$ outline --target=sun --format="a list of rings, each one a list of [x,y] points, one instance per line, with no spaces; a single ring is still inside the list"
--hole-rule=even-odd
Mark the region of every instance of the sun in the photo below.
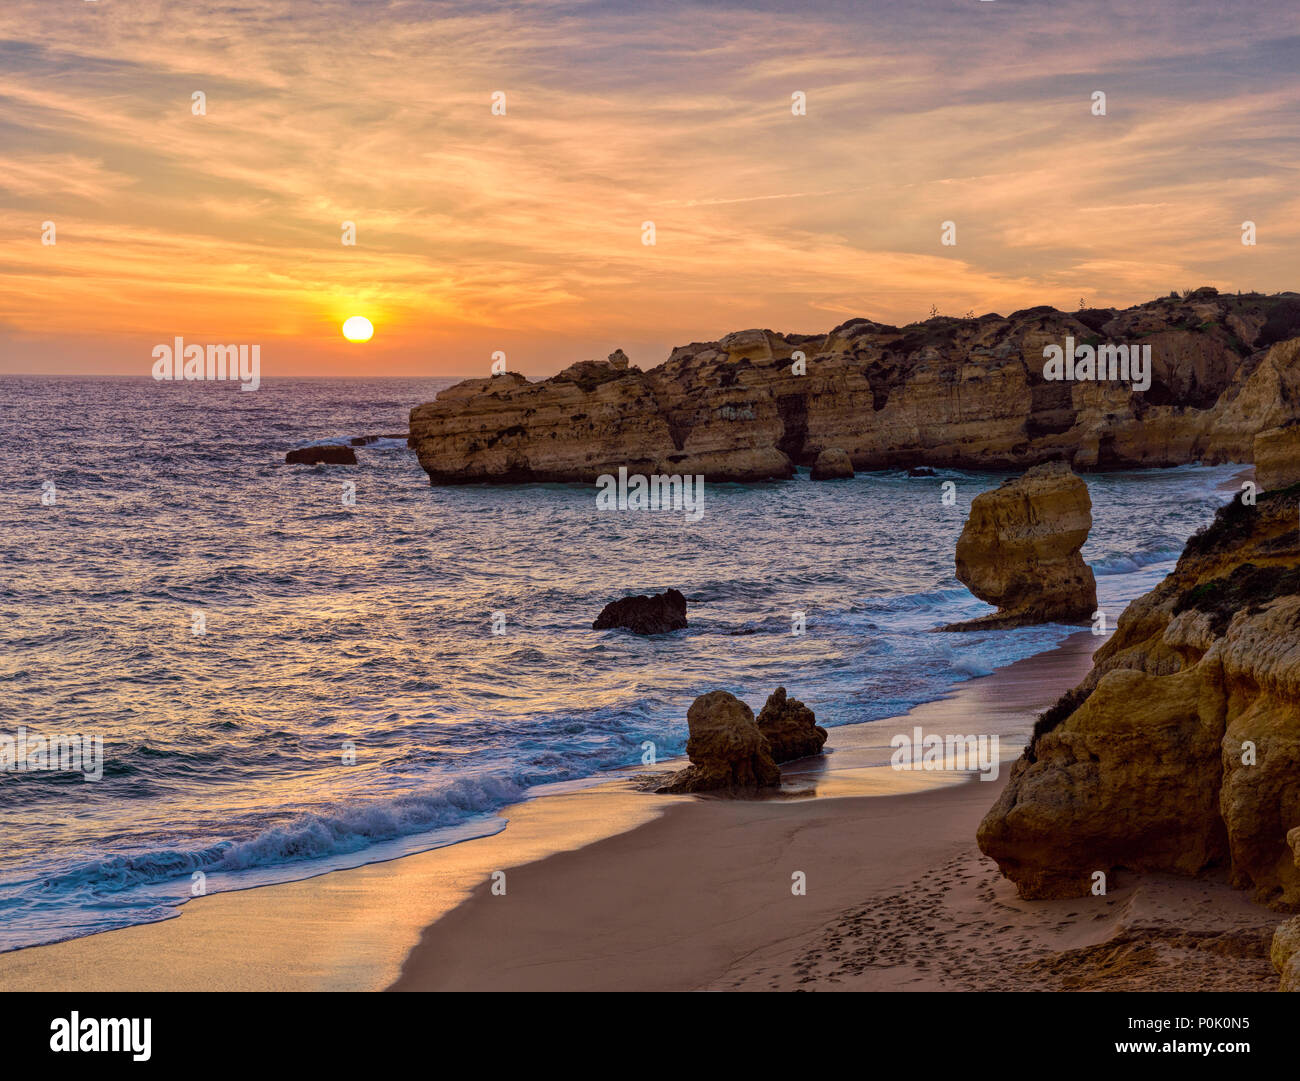
[[[374,332],[373,326],[369,320],[360,316],[352,316],[345,321],[342,326],[342,332],[345,338],[353,342],[362,342],[370,340]]]

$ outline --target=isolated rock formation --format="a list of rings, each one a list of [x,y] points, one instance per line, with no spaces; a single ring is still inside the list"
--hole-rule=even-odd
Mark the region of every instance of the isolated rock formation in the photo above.
[[[723,791],[735,794],[780,785],[780,771],[773,757],[768,741],[757,726],[751,708],[730,693],[719,690],[698,697],[688,711],[689,736],[686,749],[692,765],[671,777],[658,791],[665,793],[688,793],[706,791]]]
[[[822,450],[818,455],[811,469],[811,480],[852,479],[855,475],[851,460],[846,452],[839,447]]]
[[[328,446],[316,446],[297,449],[287,452],[285,458],[286,464],[357,464],[357,459],[352,446],[330,445]]]
[[[769,698],[757,717],[756,724],[769,743],[774,760],[778,763],[820,754],[828,736],[825,729],[817,725],[814,712],[798,699],[788,698],[784,687],[779,687]]]
[[[1129,605],[1085,680],[1040,718],[1031,743],[1012,770],[1003,794],[979,827],[978,843],[1027,898],[1074,897],[1088,892],[1094,872],[1121,868],[1194,874],[1216,866],[1226,866],[1235,886],[1252,889],[1255,900],[1282,908],[1300,907],[1300,872],[1293,847],[1300,838],[1300,532],[1296,524],[1297,488],[1260,494],[1254,507],[1237,499],[1219,511],[1213,524],[1190,539],[1174,571],[1158,587]]]
[[[1300,482],[1300,423],[1267,430],[1256,434],[1253,445],[1253,455],[1255,463],[1255,482],[1261,490],[1281,489]]]
[[[1271,962],[1282,978],[1279,990],[1284,991],[1300,992],[1300,915],[1286,921],[1277,928],[1271,943],[1270,956]]]
[[[1090,499],[1086,484],[1062,463],[1046,463],[977,496],[956,547],[956,575],[978,599],[997,606],[999,612],[943,628],[951,631],[1011,627],[1048,622],[1088,622],[1096,608],[1096,579],[1080,553],[1092,525]]]
[[[653,635],[666,633],[687,627],[686,601],[683,595],[675,589],[670,589],[663,593],[651,596],[641,595],[627,597],[606,605],[592,624],[593,630],[624,628],[640,635]]]
[[[537,384],[515,372],[462,382],[411,411],[410,441],[433,484],[544,481],[591,482],[626,465],[632,473],[702,474],[712,482],[788,478],[829,448],[842,449],[857,471],[921,465],[989,470],[1021,470],[1045,461],[1066,460],[1078,471],[1251,460],[1255,434],[1300,418],[1300,339],[1300,304],[1294,294],[1231,296],[1203,288],[1183,297],[1166,297],[1124,310],[1089,309],[1067,314],[1046,306],[970,319],[939,317],[900,328],[857,317],[821,335],[750,330],[676,348],[662,365],[644,372],[618,351],[605,361],[582,361]],[[1044,346],[1063,345],[1068,335],[1081,347],[1151,345],[1152,367],[1150,388],[1137,392],[1129,382],[1044,381]],[[793,363],[795,351],[804,354],[807,368]]]

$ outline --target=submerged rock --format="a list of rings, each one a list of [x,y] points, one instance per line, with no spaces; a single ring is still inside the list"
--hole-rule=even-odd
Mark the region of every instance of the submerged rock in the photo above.
[[[689,736],[686,749],[692,765],[671,777],[658,791],[662,793],[684,793],[715,791],[737,794],[780,785],[780,773],[767,739],[759,729],[750,708],[731,693],[719,690],[699,696],[688,710]]]
[[[677,589],[670,589],[663,593],[651,596],[641,595],[627,597],[606,605],[592,624],[594,630],[625,628],[638,635],[651,635],[667,633],[687,627],[686,600]]]
[[[811,480],[852,479],[855,475],[850,456],[843,450],[839,448],[826,448],[819,453],[811,469]]]
[[[997,613],[942,628],[947,632],[1012,627],[1049,622],[1088,622],[1096,608],[1096,587],[1093,573],[1080,552],[1092,525],[1090,497],[1085,483],[1061,463],[1045,463],[976,497],[956,548],[956,575],[976,597],[999,608]]]
[[[779,687],[768,699],[756,720],[757,727],[768,740],[774,760],[778,763],[820,754],[828,736],[825,729],[817,725],[814,712],[798,699],[788,698],[784,687]]]
[[[287,452],[285,459],[286,464],[357,464],[355,452],[351,446],[337,445],[329,445],[296,449]]]
[[[1251,889],[1255,900],[1281,908],[1300,908],[1300,873],[1294,848],[1300,840],[1300,545],[1292,497],[1264,491],[1252,507],[1238,498],[1220,510],[1213,524],[1190,539],[1172,574],[1122,613],[1113,636],[1097,651],[1090,675],[1038,721],[1031,743],[1012,769],[1005,789],[978,829],[978,844],[1027,899],[1085,896],[1096,872],[1122,868],[1193,875],[1223,865],[1237,887]]]

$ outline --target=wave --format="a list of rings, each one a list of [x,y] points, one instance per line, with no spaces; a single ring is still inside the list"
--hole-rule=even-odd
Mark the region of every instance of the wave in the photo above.
[[[97,895],[124,891],[186,877],[199,870],[207,874],[242,872],[258,868],[280,867],[333,856],[353,854],[375,844],[421,834],[440,827],[461,824],[470,816],[495,811],[522,798],[527,785],[514,776],[499,773],[454,780],[438,793],[402,796],[301,814],[284,823],[266,827],[248,839],[185,849],[156,849],[80,862],[40,880],[39,889],[45,896],[91,891]]]
[[[1181,545],[1177,547],[1164,547],[1130,553],[1124,553],[1105,556],[1090,563],[1095,575],[1129,574],[1158,563],[1176,561],[1183,551]]]

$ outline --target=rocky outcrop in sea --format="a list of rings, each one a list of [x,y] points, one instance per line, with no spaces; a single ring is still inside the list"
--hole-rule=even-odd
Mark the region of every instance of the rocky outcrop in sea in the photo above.
[[[655,635],[667,633],[688,627],[685,596],[676,589],[670,589],[661,594],[629,596],[607,604],[592,623],[595,630],[622,628],[639,635]]]
[[[1046,306],[973,318],[937,317],[901,328],[856,317],[823,334],[793,334],[754,329],[676,348],[664,363],[644,372],[620,351],[603,361],[582,361],[539,383],[513,372],[459,383],[410,411],[410,442],[433,484],[592,481],[625,465],[631,472],[704,475],[711,482],[787,478],[826,452],[841,451],[855,470],[923,466],[1015,471],[1058,459],[1081,471],[1252,460],[1256,434],[1300,419],[1300,295],[1224,295],[1208,287],[1121,310],[1096,308],[1067,313]],[[1044,349],[1067,344],[1094,352],[1108,345],[1150,350],[1149,386],[1138,390],[1134,380],[1046,379]],[[832,475],[848,476],[839,453],[822,460],[837,463]]]
[[[943,630],[958,631],[1016,627],[1047,622],[1079,623],[1089,621],[1097,605],[1095,577],[1080,553],[1092,526],[1090,499],[1086,483],[1061,463],[1046,463],[975,497],[956,547],[956,576],[976,597],[999,608],[998,612],[963,623],[947,625]]]
[[[816,723],[814,712],[798,699],[788,698],[784,687],[778,687],[766,702],[757,719],[748,705],[728,692],[719,689],[700,696],[692,703],[687,716],[689,736],[686,747],[691,764],[657,785],[657,792],[675,794],[701,792],[735,795],[756,794],[758,790],[778,787],[782,778],[778,764],[821,753],[828,732]]]
[[[1195,875],[1219,867],[1256,900],[1286,910],[1300,907],[1300,544],[1297,514],[1300,486],[1258,493],[1243,492],[1219,512],[1213,524],[1190,539],[1174,570],[1160,585],[1128,606],[1085,680],[1039,719],[1029,746],[1013,767],[1006,788],[979,828],[979,845],[1028,899],[1086,895],[1099,871],[1109,876],[1118,869]]]

